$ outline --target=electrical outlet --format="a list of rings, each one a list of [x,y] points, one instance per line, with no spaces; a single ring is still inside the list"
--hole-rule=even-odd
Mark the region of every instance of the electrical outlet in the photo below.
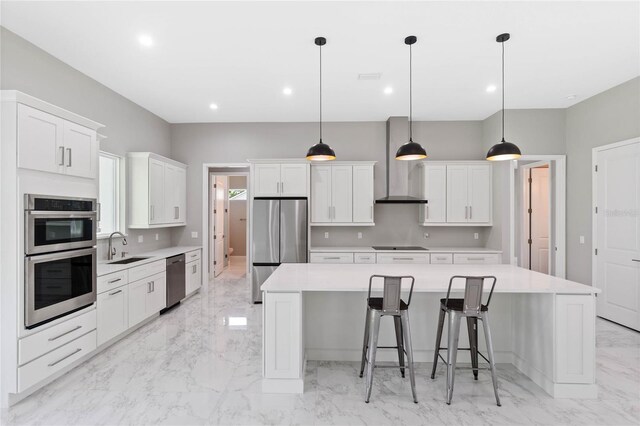
[[[198,238],[198,232],[194,231],[192,232],[191,233],[191,238],[196,239]]]
[[[329,238],[329,232],[325,232],[324,234],[324,238],[327,239]]]
[[[358,232],[357,234],[357,238],[360,239],[362,239],[362,232]]]
[[[584,236],[580,236],[579,239],[580,244],[585,244],[585,238]]]
[[[159,241],[159,234],[157,233],[155,233],[155,240],[158,241]]]
[[[479,233],[474,233],[474,239],[477,240],[479,239]]]
[[[137,239],[138,243],[143,243],[144,239],[144,236],[143,235],[139,235]]]
[[[428,239],[429,237],[429,233],[425,232],[424,235],[423,233],[424,239]]]

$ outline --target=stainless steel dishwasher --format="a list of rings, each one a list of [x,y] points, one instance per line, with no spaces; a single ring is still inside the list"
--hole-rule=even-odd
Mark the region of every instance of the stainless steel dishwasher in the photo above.
[[[166,307],[164,311],[179,303],[186,296],[185,283],[185,254],[174,256],[166,259]]]

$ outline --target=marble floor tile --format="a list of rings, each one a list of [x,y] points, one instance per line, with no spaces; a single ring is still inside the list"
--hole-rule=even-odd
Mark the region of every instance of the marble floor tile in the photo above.
[[[430,363],[416,364],[416,382],[419,404],[413,403],[409,382],[395,369],[376,370],[371,401],[364,404],[364,380],[358,377],[360,363],[312,361],[307,363],[304,395],[262,394],[261,389],[261,336],[262,306],[249,303],[250,295],[243,264],[234,265],[178,307],[142,327],[64,376],[2,413],[2,424],[25,425],[391,425],[437,424],[478,425],[640,424],[640,334],[601,319],[597,320],[597,378],[600,394],[596,400],[553,399],[510,364],[498,364],[502,408],[495,405],[490,375],[483,371],[476,382],[469,371],[458,371],[452,406],[444,404],[444,368],[440,365],[435,381],[430,378]]]

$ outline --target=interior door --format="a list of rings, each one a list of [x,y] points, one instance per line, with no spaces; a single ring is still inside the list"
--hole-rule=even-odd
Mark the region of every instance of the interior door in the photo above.
[[[530,193],[531,197],[530,210],[531,222],[530,230],[531,242],[530,246],[531,262],[531,270],[547,274],[549,274],[549,248],[550,234],[549,223],[550,219],[549,192],[550,188],[549,181],[549,167],[545,168],[530,168],[531,178]]]
[[[603,294],[598,299],[598,315],[636,330],[640,330],[640,213],[640,148],[640,141],[632,144],[617,147],[598,152],[596,162],[598,169],[596,174],[597,186],[597,231],[596,286],[603,290]]]
[[[224,269],[224,223],[226,187],[226,179],[222,176],[216,176],[214,190],[215,195],[214,208],[214,276],[218,276]]]

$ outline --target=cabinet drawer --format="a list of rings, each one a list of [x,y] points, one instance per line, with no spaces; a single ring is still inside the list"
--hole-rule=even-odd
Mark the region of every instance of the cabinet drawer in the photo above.
[[[185,256],[185,262],[187,263],[202,259],[201,258],[201,250],[199,249],[197,250],[191,251],[186,253]]]
[[[97,280],[97,292],[98,294],[106,292],[126,284],[128,283],[128,270],[124,270],[122,271],[98,277]]]
[[[129,269],[128,274],[129,282],[134,282],[142,279],[165,271],[166,269],[166,260],[162,259],[157,261]]]
[[[354,263],[354,253],[310,253],[310,263]]]
[[[96,328],[96,311],[92,310],[86,313],[32,335],[19,340],[18,344],[19,352],[18,361],[19,365],[25,364],[32,360],[63,345]]]
[[[491,254],[454,254],[454,264],[501,264],[501,255],[493,253]]]
[[[355,253],[354,256],[355,263],[363,264],[376,263],[376,257],[375,253]]]
[[[96,349],[96,331],[94,330],[35,360],[23,366],[18,368],[18,391],[20,392],[25,390],[66,367],[82,357],[87,355]]]
[[[453,254],[451,253],[440,253],[436,254],[432,253],[431,255],[430,253],[430,263],[433,264],[453,264]]]
[[[380,253],[376,255],[376,262],[380,264],[429,264],[429,254],[414,254],[392,253]]]

